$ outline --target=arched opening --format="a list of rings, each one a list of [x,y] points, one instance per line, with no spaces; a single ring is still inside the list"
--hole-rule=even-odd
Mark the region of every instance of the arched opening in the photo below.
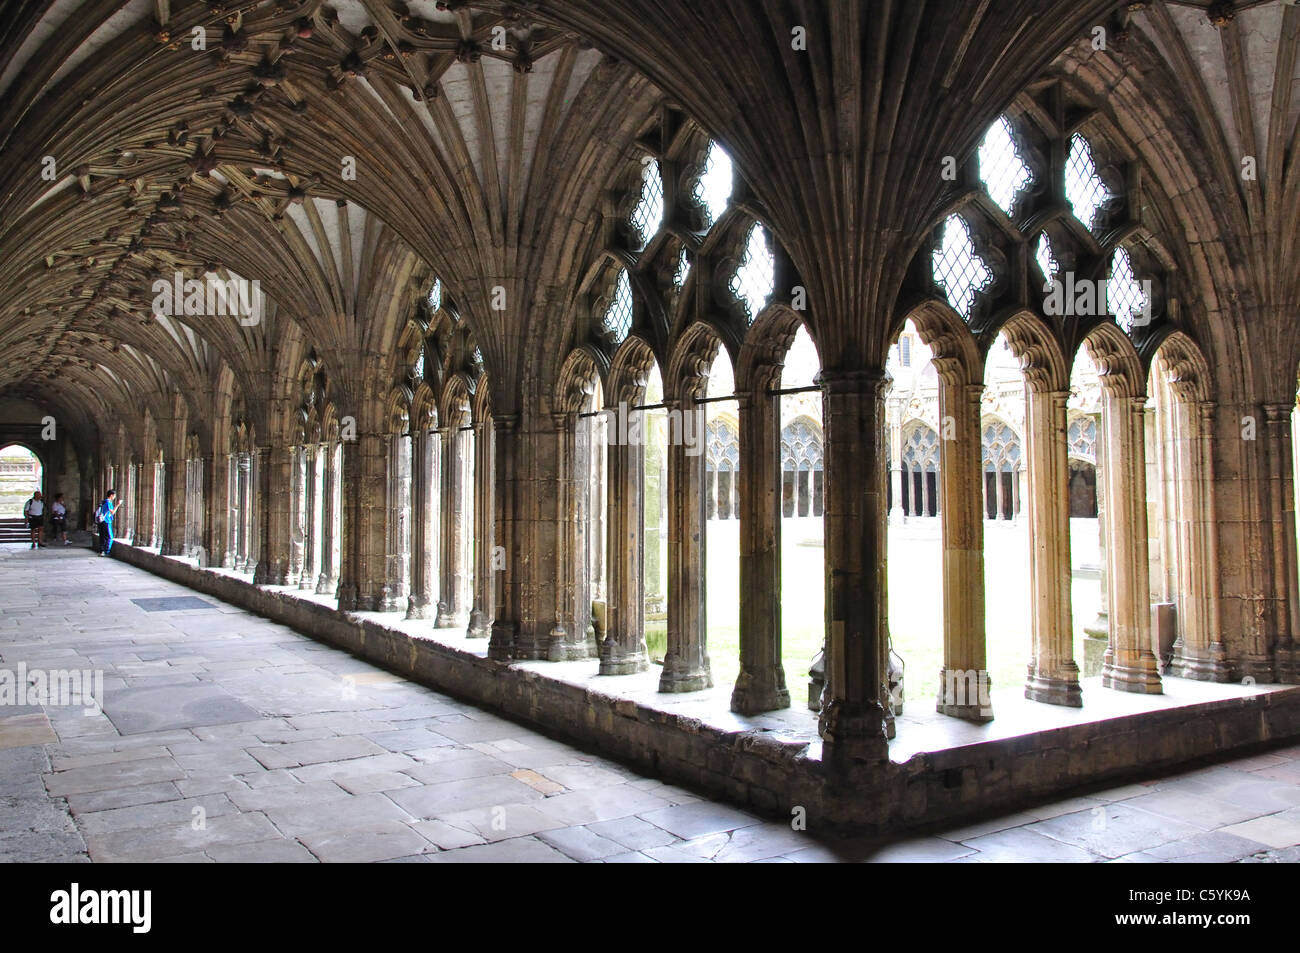
[[[10,444],[0,449],[0,519],[22,519],[24,507],[35,491],[39,490],[45,496],[44,477],[44,468],[39,457],[30,449],[19,444]]]
[[[740,668],[739,620],[740,481],[739,412],[732,364],[725,348],[719,347],[709,369],[703,395],[707,403],[697,406],[687,398],[682,407],[683,425],[681,439],[688,437],[687,417],[696,409],[703,411],[705,468],[704,485],[706,527],[704,557],[706,648],[715,685],[733,685]]]
[[[650,368],[639,406],[646,409],[629,411],[629,444],[634,430],[642,443],[640,479],[642,508],[641,538],[642,624],[649,661],[662,666],[667,649],[668,568],[667,564],[668,510],[667,461],[667,413],[663,407],[664,391],[658,364],[654,363]]]

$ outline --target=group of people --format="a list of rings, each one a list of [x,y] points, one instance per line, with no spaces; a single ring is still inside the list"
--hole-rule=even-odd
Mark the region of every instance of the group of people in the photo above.
[[[110,488],[96,510],[95,517],[98,534],[97,544],[98,556],[110,555],[113,543],[113,525],[116,514],[121,505],[114,490]],[[31,534],[31,549],[45,548],[44,533],[46,513],[46,504],[41,493],[38,489],[24,506],[24,516],[28,523]],[[67,511],[63,494],[58,493],[49,508],[52,538],[57,539],[61,537],[64,546],[70,545],[66,529]]]

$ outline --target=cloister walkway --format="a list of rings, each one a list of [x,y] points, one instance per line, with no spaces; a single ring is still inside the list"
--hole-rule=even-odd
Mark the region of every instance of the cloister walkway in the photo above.
[[[956,830],[898,839],[820,842],[816,835],[694,795],[413,683],[259,617],[80,548],[0,547],[0,672],[102,671],[104,711],[57,705],[0,706],[0,861],[373,861],[450,862],[567,861],[644,862],[755,861],[1298,861],[1300,850],[1300,745],[1060,801]]]

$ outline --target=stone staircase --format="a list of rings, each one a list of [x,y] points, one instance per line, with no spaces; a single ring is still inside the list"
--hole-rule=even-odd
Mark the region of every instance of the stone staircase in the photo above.
[[[21,518],[5,518],[0,520],[0,544],[30,542],[30,532],[25,521]]]

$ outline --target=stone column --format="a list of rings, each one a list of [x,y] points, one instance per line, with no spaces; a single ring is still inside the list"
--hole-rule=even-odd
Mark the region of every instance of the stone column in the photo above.
[[[304,467],[303,548],[302,564],[299,574],[299,589],[306,591],[314,591],[318,581],[320,546],[320,512],[321,462],[319,445],[311,444],[303,448],[305,463]]]
[[[1295,403],[1286,404],[1270,403],[1264,405],[1266,443],[1269,460],[1269,504],[1273,516],[1271,538],[1273,577],[1276,594],[1274,620],[1276,636],[1274,647],[1274,665],[1277,681],[1290,684],[1300,683],[1300,651],[1295,640],[1300,620],[1300,569],[1297,562],[1297,536],[1291,417]]]
[[[520,514],[519,507],[528,494],[519,487],[524,475],[519,471],[527,458],[520,446],[519,419],[517,415],[496,414],[481,429],[484,443],[490,450],[490,458],[478,455],[487,479],[476,479],[477,488],[488,487],[484,508],[476,508],[477,529],[475,609],[482,614],[476,618],[472,612],[470,627],[477,625],[490,636],[488,657],[504,662],[516,657],[530,659],[545,658],[548,644],[538,645],[537,633],[527,633],[520,627],[523,595],[520,591],[520,581],[526,570],[521,564],[522,558],[540,554],[526,553],[520,545],[520,515],[529,520],[535,513]],[[504,566],[494,558],[493,549],[499,546],[504,557]],[[482,518],[483,510],[491,514],[489,521]],[[481,470],[475,477],[485,476]]]
[[[740,671],[731,698],[731,710],[747,715],[791,706],[782,659],[781,566],[782,471],[780,444],[780,397],[768,392],[779,379],[779,374],[758,375],[753,391],[737,392],[739,427],[739,470],[736,476],[741,488],[739,496]]]
[[[387,583],[382,607],[383,611],[407,611],[409,602],[409,578],[411,502],[412,436],[409,432],[390,435],[387,440],[388,452],[386,577]]]
[[[1105,423],[1100,413],[1095,416],[1097,438],[1094,449],[1095,494],[1099,542],[1099,578],[1100,600],[1099,611],[1095,620],[1084,627],[1084,676],[1090,677],[1101,673],[1110,632],[1109,610],[1108,555],[1106,524],[1105,482],[1102,449],[1105,440],[1104,433]]]
[[[288,568],[285,580],[285,585],[299,585],[303,573],[306,538],[305,527],[307,486],[306,451],[304,446],[295,446],[289,450],[289,497],[287,502],[288,556]]]
[[[435,628],[460,628],[466,625],[469,616],[468,609],[469,577],[467,537],[472,516],[468,504],[469,496],[470,460],[468,431],[461,430],[459,420],[438,431],[442,447],[443,470],[441,476],[442,509],[443,513],[440,538],[441,552],[439,582],[440,598]]]
[[[295,518],[298,505],[295,495],[300,476],[295,451],[290,448],[276,445],[258,448],[255,462],[258,517],[255,524],[256,528],[258,563],[254,576],[254,584],[276,586],[295,585],[297,581],[292,569],[292,555]]]
[[[178,452],[172,458],[163,487],[164,514],[161,544],[162,555],[186,555],[188,532],[187,522],[190,478],[190,461],[184,458],[184,441],[183,436],[179,443]]]
[[[592,588],[591,584],[593,520],[597,518],[590,505],[591,485],[594,429],[601,429],[601,418],[582,418],[576,413],[564,413],[553,416],[556,454],[557,505],[554,546],[555,627],[550,634],[547,656],[552,662],[588,658],[589,644],[594,635],[591,619]]]
[[[706,524],[704,507],[705,459],[701,443],[692,455],[683,440],[670,440],[667,453],[669,522],[668,527],[668,595],[667,646],[659,688],[660,692],[686,692],[711,688],[713,684],[707,650],[707,632],[704,581],[706,562]],[[682,416],[684,431],[687,415],[697,415],[696,432],[703,433],[702,408],[694,404],[695,392],[689,391],[677,401],[665,400],[670,412],[676,407]]]
[[[153,530],[155,513],[157,468],[153,461],[147,461],[141,464],[141,473],[138,489],[139,510],[136,516],[136,543],[142,547],[152,547],[155,542]]]
[[[1144,397],[1119,393],[1113,388],[1103,389],[1104,448],[1106,482],[1108,555],[1106,570],[1108,575],[1110,639],[1103,663],[1102,684],[1108,688],[1146,694],[1161,694],[1159,668],[1151,646],[1150,613],[1150,578],[1144,436],[1145,428]]]
[[[1030,386],[1026,395],[1026,456],[1028,460],[1029,524],[1033,636],[1033,649],[1025,692],[1028,699],[1079,708],[1082,704],[1078,667],[1073,658],[1067,438],[1066,411],[1068,392]]]
[[[644,631],[644,587],[642,553],[644,526],[643,495],[645,411],[630,411],[627,423],[628,434],[637,433],[637,442],[610,440],[607,449],[609,498],[607,536],[608,556],[607,560],[608,586],[605,635],[599,649],[599,675],[633,674],[648,669],[648,662]]]
[[[387,590],[386,567],[387,447],[385,434],[372,430],[344,443],[341,494],[343,516],[341,561],[337,591],[339,608],[344,611],[381,611]]]
[[[438,534],[439,463],[441,439],[439,433],[421,429],[413,432],[412,454],[415,464],[412,470],[411,485],[412,508],[411,559],[411,591],[408,601],[406,619],[431,619],[436,613],[436,601],[433,584],[437,556]]]
[[[1180,631],[1168,673],[1179,677],[1218,682],[1229,682],[1232,677],[1224,644],[1221,640],[1218,613],[1218,558],[1214,543],[1215,525],[1213,479],[1214,440],[1213,425],[1216,408],[1211,401],[1176,401],[1177,479],[1180,508],[1180,549],[1187,554],[1180,567]]]
[[[249,490],[251,479],[251,457],[243,452],[233,455],[230,477],[232,492],[232,499],[229,516],[231,563],[230,568],[241,573],[248,571],[249,561],[249,553],[247,539],[247,526],[250,506],[249,497]]]
[[[827,578],[826,607],[826,678],[819,719],[826,763],[847,767],[853,762],[878,763],[887,759],[887,673],[883,663],[887,648],[886,514],[880,478],[886,472],[884,397],[889,375],[879,371],[822,371],[825,415],[825,553]]]
[[[495,605],[493,570],[494,524],[496,516],[494,501],[494,451],[493,444],[494,426],[491,418],[475,423],[475,433],[473,470],[474,490],[472,534],[474,542],[473,555],[472,605],[466,634],[468,638],[489,638],[491,634],[492,616]]]
[[[327,442],[324,446],[324,464],[321,482],[321,544],[320,573],[315,590],[317,594],[333,595],[337,585],[338,564],[336,555],[339,543],[336,530],[339,522],[339,489],[340,483],[339,460],[340,445]]]
[[[890,508],[889,519],[890,524],[900,525],[905,522],[906,513],[903,508],[902,493],[904,474],[902,467],[901,408],[896,405],[889,411],[888,432],[888,439],[892,504]]]
[[[986,651],[983,520],[978,508],[981,498],[977,485],[983,478],[980,426],[982,384],[971,384],[945,374],[940,377],[939,410],[945,432],[950,420],[952,439],[940,440],[940,496],[945,502],[940,511],[943,555],[944,652],[937,706],[940,713],[973,721],[990,721],[993,716]]]

